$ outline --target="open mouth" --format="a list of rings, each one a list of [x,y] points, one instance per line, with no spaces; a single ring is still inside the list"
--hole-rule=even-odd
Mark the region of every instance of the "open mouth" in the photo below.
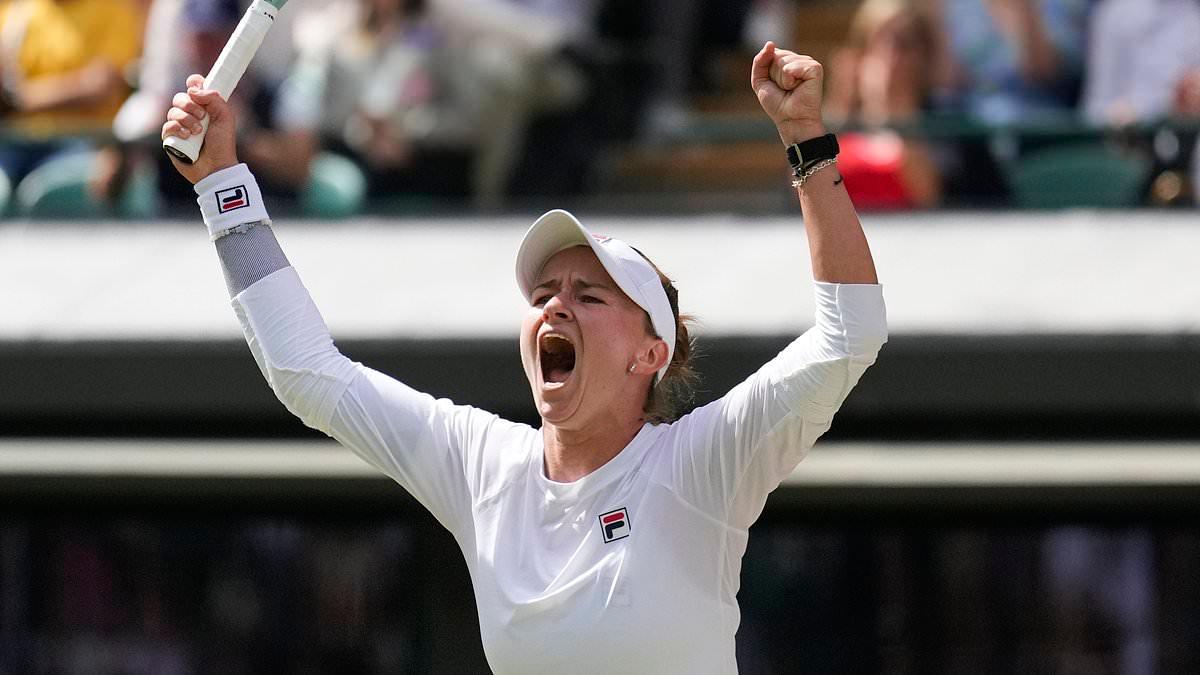
[[[539,352],[543,381],[548,384],[563,383],[569,378],[575,366],[575,347],[567,338],[557,335],[549,334],[542,337],[539,342]]]

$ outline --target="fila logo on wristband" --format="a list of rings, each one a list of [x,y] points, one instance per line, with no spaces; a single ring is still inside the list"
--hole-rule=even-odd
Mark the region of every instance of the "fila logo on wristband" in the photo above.
[[[250,204],[246,187],[242,184],[234,187],[215,192],[218,208],[218,213],[223,214],[236,209],[248,207]]]
[[[217,239],[243,224],[270,222],[255,178],[244,164],[238,164],[215,172],[197,182],[194,187],[205,224],[212,239]]]
[[[631,531],[629,518],[625,507],[599,515],[599,519],[604,543],[609,543],[629,536]]]

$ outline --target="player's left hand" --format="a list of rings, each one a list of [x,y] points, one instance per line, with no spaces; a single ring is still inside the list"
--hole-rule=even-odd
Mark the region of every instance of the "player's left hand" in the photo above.
[[[825,131],[821,114],[822,92],[824,72],[821,64],[814,59],[787,50],[777,49],[773,42],[767,42],[753,60],[751,84],[764,110],[776,125],[785,144],[794,143],[823,135]]]

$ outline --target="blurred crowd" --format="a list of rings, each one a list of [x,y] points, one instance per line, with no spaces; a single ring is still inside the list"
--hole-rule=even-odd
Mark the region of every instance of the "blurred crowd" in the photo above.
[[[0,673],[114,674],[179,675],[190,673],[396,673],[421,671],[420,650],[431,604],[422,594],[421,585],[430,582],[429,568],[440,563],[417,542],[417,530],[401,522],[359,524],[302,522],[283,518],[187,519],[168,521],[130,517],[33,521],[9,517],[0,527],[5,562],[0,577]]]
[[[590,0],[335,0],[292,4],[283,10],[232,98],[240,113],[240,156],[253,166],[267,193],[329,216],[354,211],[365,197],[403,200],[424,197],[457,198],[481,208],[499,208],[506,196],[524,191],[559,192],[578,190],[598,147],[621,128],[652,81],[613,76],[620,41],[640,31],[640,20],[618,16],[635,3],[601,3]],[[206,73],[249,4],[238,0],[6,0],[0,3],[0,73],[4,95],[2,152],[3,192],[29,214],[39,201],[65,197],[59,178],[86,173],[86,196],[122,210],[150,212],[189,200],[188,186],[173,175],[158,145],[159,130],[171,99],[190,72]]]
[[[0,673],[117,674],[484,672],[466,568],[443,557],[459,555],[450,538],[392,514],[358,520],[237,514],[225,517],[101,516],[91,514],[47,517],[7,517],[0,525]],[[743,564],[738,659],[742,673],[1175,673],[1196,672],[1200,583],[1194,573],[1200,540],[1193,528],[1088,525],[896,526],[807,526],[779,522],[757,525]]]
[[[829,108],[831,120],[852,130],[844,136],[841,168],[859,207],[904,208],[961,205],[1067,206],[1089,194],[1095,206],[1185,205],[1200,193],[1196,125],[1200,117],[1200,5],[1196,0],[864,0],[855,14],[847,42],[830,58]]]
[[[744,52],[752,40],[767,37],[803,50],[805,14],[818,5],[842,4],[853,15],[844,44],[827,57],[829,124],[842,131],[841,168],[860,208],[899,209],[945,206],[1049,205],[1078,189],[1102,194],[1116,206],[1191,204],[1200,191],[1200,153],[1195,152],[1200,99],[1200,0],[720,0],[703,3],[680,0],[329,0],[288,5],[237,89],[241,153],[275,201],[312,215],[337,216],[359,212],[368,201],[395,212],[433,200],[483,210],[500,209],[516,196],[577,194],[589,188],[608,148],[624,143],[650,144],[686,125],[693,96],[705,87],[705,65],[716,52]],[[176,176],[159,148],[159,129],[172,95],[190,72],[206,73],[246,8],[247,0],[0,0],[0,204],[10,213],[162,215],[191,208],[190,188]]]

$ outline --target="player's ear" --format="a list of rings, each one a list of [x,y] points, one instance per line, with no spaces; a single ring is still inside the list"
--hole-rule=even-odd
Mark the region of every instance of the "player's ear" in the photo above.
[[[668,349],[664,340],[655,336],[648,336],[648,345],[643,349],[636,362],[636,372],[643,373],[655,373],[667,365]]]

